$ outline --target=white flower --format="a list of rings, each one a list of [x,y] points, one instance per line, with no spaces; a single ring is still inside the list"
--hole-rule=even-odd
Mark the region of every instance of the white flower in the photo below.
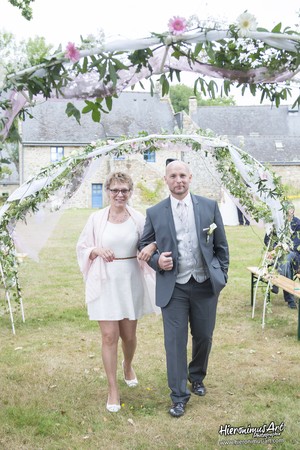
[[[209,227],[207,234],[210,235],[214,232],[213,231],[217,228],[217,225],[214,223],[212,223]]]
[[[239,30],[239,36],[244,37],[250,36],[249,35],[250,31],[256,30],[257,28],[257,22],[255,16],[246,11],[240,15],[237,19],[237,23]]]
[[[205,228],[202,230],[207,232],[207,242],[209,242],[209,237],[214,231],[217,227],[218,226],[214,223],[210,224],[209,228]]]

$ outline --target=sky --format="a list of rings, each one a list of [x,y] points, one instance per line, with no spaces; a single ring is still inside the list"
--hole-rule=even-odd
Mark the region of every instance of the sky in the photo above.
[[[246,10],[256,16],[259,25],[269,29],[282,20],[284,25],[293,27],[299,20],[296,12],[300,10],[299,0],[288,0],[283,3],[271,0],[176,0],[172,2],[159,0],[151,0],[147,2],[140,0],[114,0],[106,2],[99,0],[86,0],[79,2],[72,0],[36,0],[32,3],[33,13],[33,19],[29,22],[21,16],[18,8],[14,7],[6,0],[0,0],[0,30],[10,31],[19,39],[32,37],[36,35],[45,37],[47,42],[56,45],[60,43],[64,46],[70,41],[80,44],[80,35],[85,36],[96,33],[101,28],[104,32],[107,40],[115,39],[119,36],[126,38],[139,38],[149,36],[149,32],[162,32],[167,30],[167,25],[170,18],[177,15],[187,18],[194,14],[200,19],[213,18],[217,20],[224,20],[235,21],[238,16]]]
[[[300,9],[299,0],[287,0],[283,3],[270,0],[176,0],[172,2],[160,0],[151,0],[147,2],[140,0],[113,0],[106,2],[99,0],[86,0],[79,2],[72,0],[36,0],[32,3],[33,19],[29,21],[22,17],[18,8],[14,7],[6,0],[0,0],[0,32],[7,31],[13,33],[18,40],[26,39],[37,36],[44,36],[47,43],[52,44],[55,50],[60,43],[64,49],[69,41],[80,44],[80,36],[86,37],[90,34],[98,34],[99,30],[103,30],[106,41],[112,41],[120,38],[131,39],[148,37],[152,31],[158,33],[167,31],[169,19],[174,16],[189,17],[195,14],[200,20],[213,19],[219,21],[234,22],[239,15],[246,10],[255,16],[259,26],[272,30],[273,26],[282,21],[283,26],[289,26],[295,30],[300,21],[297,13]]]

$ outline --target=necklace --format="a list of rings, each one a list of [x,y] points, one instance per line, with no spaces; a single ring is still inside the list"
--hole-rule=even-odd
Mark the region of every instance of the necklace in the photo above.
[[[111,210],[109,210],[109,216],[110,222],[115,223],[122,223],[126,221],[129,216],[129,214],[127,210],[126,209],[123,213],[117,214],[115,214],[111,213]]]

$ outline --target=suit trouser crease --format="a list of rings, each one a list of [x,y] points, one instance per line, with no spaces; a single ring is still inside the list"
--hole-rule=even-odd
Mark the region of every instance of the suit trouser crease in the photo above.
[[[187,380],[194,381],[202,381],[206,375],[209,355],[211,350],[213,333],[215,325],[218,296],[213,293],[210,280],[207,280],[203,283],[198,283],[193,279],[185,284],[176,284],[170,301],[166,307],[162,308],[162,312],[167,365],[168,383],[171,393],[170,395],[173,402],[187,402],[190,397],[190,392],[187,386]],[[190,325],[192,340],[192,358],[188,367],[187,365],[188,322]]]

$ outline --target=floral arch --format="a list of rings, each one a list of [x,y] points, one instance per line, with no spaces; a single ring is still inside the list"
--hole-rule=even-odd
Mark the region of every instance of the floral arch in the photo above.
[[[16,117],[26,114],[26,106],[33,104],[41,98],[50,100],[57,97],[85,99],[86,106],[80,113],[70,101],[67,106],[66,115],[73,115],[80,122],[81,114],[91,113],[93,120],[100,121],[101,114],[109,112],[113,106],[113,100],[126,88],[131,87],[145,79],[158,75],[163,95],[168,93],[169,84],[175,77],[179,80],[181,71],[189,71],[200,74],[193,88],[214,97],[217,87],[215,81],[205,81],[205,76],[223,79],[222,92],[227,96],[233,83],[237,83],[243,94],[248,87],[254,96],[260,90],[262,102],[266,97],[277,105],[291,94],[291,83],[296,79],[299,71],[300,33],[287,28],[282,31],[280,23],[270,32],[257,26],[255,18],[246,12],[224,30],[219,24],[206,25],[193,18],[189,21],[178,17],[170,19],[168,32],[161,34],[152,33],[150,37],[134,41],[122,41],[105,44],[91,38],[83,40],[80,49],[70,42],[65,51],[59,50],[33,67],[23,67],[18,71],[7,68],[0,93],[0,118],[2,142],[9,137],[10,131]],[[18,279],[18,265],[15,248],[14,233],[16,223],[50,203],[59,191],[61,204],[77,190],[92,161],[106,154],[130,153],[139,150],[139,146],[144,144],[158,150],[162,141],[183,142],[196,152],[212,152],[221,182],[234,197],[238,199],[252,218],[273,224],[281,240],[288,239],[287,226],[285,219],[284,198],[280,182],[273,172],[241,150],[218,138],[212,138],[197,134],[156,135],[128,138],[112,144],[101,142],[87,146],[81,154],[73,155],[56,164],[46,167],[15,191],[0,210],[0,261],[1,283],[4,288],[14,333],[12,298],[20,305],[24,319],[21,289]],[[294,105],[300,105],[300,96],[294,100]]]

